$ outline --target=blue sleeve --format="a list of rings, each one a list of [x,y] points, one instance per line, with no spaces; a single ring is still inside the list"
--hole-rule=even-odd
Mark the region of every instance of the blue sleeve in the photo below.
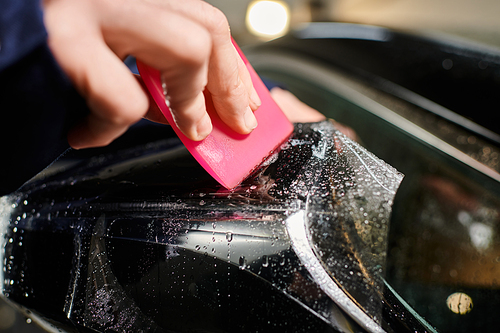
[[[6,68],[21,58],[27,55],[35,48],[46,40],[46,32],[44,27],[42,11],[40,5],[40,0],[2,0],[0,14],[0,71]]]
[[[47,166],[68,148],[66,137],[68,128],[88,112],[84,99],[78,94],[53,57],[46,43],[47,36],[43,23],[43,14],[41,10],[39,0],[1,0],[0,17],[0,113],[2,117],[0,124],[0,141],[2,145],[0,168],[0,196],[12,192]]]

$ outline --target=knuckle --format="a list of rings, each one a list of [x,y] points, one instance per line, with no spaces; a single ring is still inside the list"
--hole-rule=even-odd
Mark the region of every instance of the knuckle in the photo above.
[[[229,80],[223,85],[213,94],[217,99],[224,100],[232,104],[237,104],[242,101],[247,101],[247,94],[246,89],[241,80],[233,79],[235,80]]]
[[[149,105],[147,100],[142,98],[132,98],[124,101],[122,105],[117,108],[117,111],[121,111],[117,120],[120,125],[130,125],[135,123],[141,119],[146,113]]]
[[[217,34],[221,34],[228,35],[229,33],[229,23],[227,18],[223,12],[217,8],[212,6],[210,6],[209,12],[207,16],[208,18],[208,26],[212,33]]]
[[[131,96],[121,96],[118,98],[105,102],[105,110],[101,111],[101,116],[107,122],[114,126],[128,126],[135,123],[141,119],[146,113],[150,102],[145,97],[129,95]]]
[[[212,45],[210,36],[206,30],[200,28],[199,30],[183,43],[183,47],[179,51],[181,52],[180,56],[183,62],[189,66],[198,68],[204,66],[208,61],[210,57]]]

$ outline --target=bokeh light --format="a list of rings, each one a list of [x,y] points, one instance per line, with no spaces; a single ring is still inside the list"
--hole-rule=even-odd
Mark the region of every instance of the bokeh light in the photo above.
[[[290,18],[288,5],[282,1],[252,1],[249,5],[247,10],[246,21],[247,27],[251,33],[257,36],[270,39],[284,35],[288,31]]]
[[[458,292],[452,294],[448,297],[446,302],[449,309],[453,312],[457,314],[464,315],[468,313],[472,310],[473,306],[473,304],[472,300],[470,296],[464,293]]]

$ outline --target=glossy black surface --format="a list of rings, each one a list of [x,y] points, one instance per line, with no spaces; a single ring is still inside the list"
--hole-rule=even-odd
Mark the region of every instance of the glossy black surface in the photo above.
[[[392,30],[376,27],[335,24],[325,24],[324,28],[319,29],[320,33],[300,31],[264,45],[264,47],[305,55],[312,61],[321,61],[330,66],[335,66],[382,90],[397,95],[405,94],[395,84],[420,95],[487,128],[496,133],[500,133],[500,123],[492,120],[492,112],[497,108],[499,101],[498,92],[500,88],[500,54],[496,49],[451,37],[441,37],[402,33]]]
[[[356,180],[345,176],[346,169],[357,164],[346,155],[351,148],[329,123],[298,124],[294,136],[276,157],[233,192],[225,190],[206,174],[176,139],[165,139],[131,147],[126,144],[97,152],[89,157],[73,153],[62,159],[52,172],[9,198],[12,211],[7,227],[5,251],[4,296],[50,322],[69,331],[125,331],[175,332],[271,331],[324,332],[365,331],[361,326],[377,323],[387,331],[416,330],[423,327],[397,300],[388,303],[391,293],[381,282],[377,267],[372,267],[375,246],[357,233],[352,215],[342,213],[342,207],[349,207],[351,195],[363,189],[352,184],[344,187],[343,183]],[[371,323],[359,325],[326,294],[322,282],[316,280],[289,238],[288,220],[300,212],[309,222],[315,248],[332,278],[362,305],[359,309]],[[337,245],[335,253],[325,252],[331,241]],[[340,178],[331,178],[333,169]],[[330,233],[329,239],[323,239],[325,232]],[[332,203],[340,208],[332,210]]]
[[[365,27],[342,30],[336,23],[328,31],[338,36],[307,38],[300,32],[257,48],[255,55],[260,66],[254,65],[261,74],[280,82],[307,103],[328,116],[351,127],[355,131],[366,148],[406,175],[396,196],[390,224],[386,280],[415,310],[441,332],[497,332],[500,320],[495,314],[500,302],[499,285],[500,267],[498,259],[500,252],[499,232],[500,182],[498,127],[485,100],[489,100],[494,106],[496,95],[488,88],[481,91],[483,83],[496,88],[500,78],[497,68],[499,51],[451,39],[406,35],[376,27]],[[472,119],[489,128],[489,133],[457,120],[461,113],[469,117],[463,107],[475,103],[471,109]],[[439,83],[456,78],[457,82],[436,86],[427,81],[427,75]],[[480,59],[491,61],[491,66],[484,66]],[[447,57],[452,57],[453,66],[448,68]],[[443,110],[447,106],[447,116],[434,112]],[[271,60],[272,56],[283,58],[279,61]],[[459,87],[471,84],[465,90]]]

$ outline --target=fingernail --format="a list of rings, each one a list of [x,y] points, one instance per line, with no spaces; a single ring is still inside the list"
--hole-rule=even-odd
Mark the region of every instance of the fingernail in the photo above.
[[[257,121],[257,120],[253,112],[250,107],[247,107],[246,111],[244,115],[245,124],[248,130],[251,131],[256,128],[258,124]]]
[[[212,130],[212,123],[210,118],[208,114],[206,113],[205,113],[202,119],[198,124],[196,130],[198,138],[198,140],[202,140],[206,138],[211,132]]]
[[[251,101],[258,107],[260,107],[262,103],[258,94],[255,89],[256,88],[252,88],[252,91],[250,97]]]

